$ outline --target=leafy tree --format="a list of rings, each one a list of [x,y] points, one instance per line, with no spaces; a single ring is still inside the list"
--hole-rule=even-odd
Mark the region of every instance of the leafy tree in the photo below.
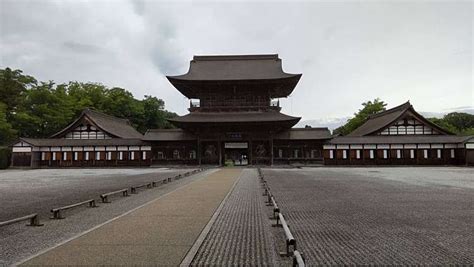
[[[439,118],[428,118],[428,120],[440,127],[442,127],[441,128],[453,133],[457,133],[459,132],[456,127],[449,123],[444,120],[445,119]]]
[[[26,91],[28,89],[37,84],[36,79],[32,77],[27,75],[23,75],[21,70],[11,70],[9,67],[4,69],[0,69],[0,101],[6,105],[6,117],[11,121],[11,115],[15,112],[18,105],[21,100],[21,98]]]
[[[53,82],[51,81],[47,83],[43,82],[38,86],[30,90],[26,91],[25,96],[18,111],[14,116],[12,123],[15,129],[18,129],[20,136],[29,137],[46,137],[58,131],[71,122],[74,116],[74,112],[66,91],[64,87],[55,87]]]
[[[474,136],[474,127],[473,127],[463,130],[459,133],[460,135],[469,136]]]
[[[75,119],[85,108],[92,108],[96,110],[116,117],[129,119],[138,130],[143,133],[148,129],[157,128],[174,128],[166,119],[177,116],[177,114],[165,110],[164,101],[155,97],[147,96],[142,100],[135,99],[130,91],[117,87],[109,88],[99,83],[85,83],[74,81],[57,85],[53,81],[45,82],[38,82],[35,78],[23,74],[21,70],[6,69],[0,69],[0,145],[7,144],[19,136],[44,138],[62,129]]]
[[[100,111],[104,111],[104,104],[106,101],[107,96],[106,95],[107,88],[103,85],[98,83],[89,83],[71,82],[68,84],[59,85],[65,87],[70,98],[74,106],[73,108],[77,116],[83,109],[88,108],[93,108]]]
[[[453,112],[444,116],[443,119],[446,122],[452,125],[458,129],[460,131],[471,128],[474,128],[474,115],[466,113]]]
[[[148,129],[165,128],[175,128],[172,124],[167,121],[167,119],[172,118],[178,115],[175,113],[164,110],[164,101],[155,97],[149,96],[145,96],[145,100],[142,100],[144,107],[144,119],[143,124],[144,130]]]
[[[474,115],[466,113],[453,112],[448,114],[447,114],[441,118],[429,118],[430,121],[447,130],[453,133],[461,135],[474,135]]]
[[[7,121],[6,111],[7,107],[4,103],[0,102],[0,144],[7,144],[11,142],[16,136],[16,132],[13,128],[11,124]]]
[[[333,132],[333,134],[347,135],[348,134],[360,126],[366,121],[369,116],[380,112],[386,110],[386,103],[377,98],[373,101],[369,101],[362,103],[363,108],[356,113],[354,113],[354,117],[348,120],[346,124],[337,128]]]

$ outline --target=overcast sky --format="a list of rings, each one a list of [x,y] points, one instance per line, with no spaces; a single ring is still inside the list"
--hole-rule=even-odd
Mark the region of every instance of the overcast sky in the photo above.
[[[40,80],[97,82],[129,89],[138,99],[150,94],[165,100],[167,109],[182,114],[187,113],[188,101],[166,80],[165,76],[187,73],[191,56],[206,54],[243,54],[278,53],[282,59],[284,71],[292,73],[304,73],[292,96],[282,102],[283,112],[297,116],[303,116],[303,120],[348,116],[355,112],[362,102],[379,97],[391,107],[410,100],[418,111],[442,112],[474,106],[473,79],[473,30],[474,16],[473,1],[419,2],[340,1],[298,2],[244,2],[222,3],[138,1],[46,1],[0,0],[0,66],[20,69]]]

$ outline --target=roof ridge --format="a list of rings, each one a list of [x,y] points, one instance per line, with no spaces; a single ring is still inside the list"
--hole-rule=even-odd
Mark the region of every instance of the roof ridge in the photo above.
[[[97,115],[99,115],[108,118],[112,119],[125,121],[129,123],[130,121],[129,119],[125,118],[120,118],[112,115],[106,114],[104,113],[91,108],[88,108],[84,109],[83,113],[91,112]]]
[[[376,118],[377,117],[400,110],[401,109],[407,109],[411,107],[412,106],[409,101],[406,102],[400,105],[394,107],[390,109],[385,110],[378,113],[373,114],[368,116],[368,119]]]
[[[147,132],[156,131],[183,131],[182,129],[178,128],[172,128],[170,129],[148,129]]]
[[[279,59],[277,54],[247,54],[243,55],[235,54],[233,55],[194,55],[193,57],[193,61],[220,61],[227,60],[225,61],[232,60],[256,60],[269,59],[274,60]]]
[[[330,128],[326,127],[312,127],[308,128],[302,127],[298,127],[296,128],[292,128],[289,130],[327,130]]]

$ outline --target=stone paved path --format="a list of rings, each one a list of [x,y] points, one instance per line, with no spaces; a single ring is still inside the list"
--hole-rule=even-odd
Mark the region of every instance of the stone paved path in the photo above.
[[[202,179],[193,182],[103,225],[72,240],[35,257],[27,261],[22,265],[146,265],[179,265],[190,249],[220,204],[241,174],[242,169],[224,169],[213,173]]]
[[[256,266],[269,265],[274,266],[277,264],[276,259],[274,243],[271,232],[272,231],[271,222],[268,217],[267,210],[269,209],[265,205],[261,187],[258,180],[256,169],[245,169],[240,179],[227,199],[224,205],[212,227],[198,251],[191,265],[234,266]]]

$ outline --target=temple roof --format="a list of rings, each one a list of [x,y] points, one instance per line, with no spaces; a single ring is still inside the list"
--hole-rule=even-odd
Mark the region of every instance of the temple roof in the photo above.
[[[86,108],[77,119],[65,128],[57,133],[51,136],[51,138],[57,138],[63,136],[83,122],[85,119],[91,123],[101,130],[113,136],[113,137],[131,139],[140,139],[144,136],[136,130],[127,119],[123,119],[101,113],[97,111]]]
[[[210,81],[217,81],[230,80],[234,81],[239,80],[266,80],[287,78],[301,76],[301,74],[293,74],[285,73],[282,68],[282,62],[276,53],[269,55],[241,55],[203,56],[194,56],[187,74],[175,76],[166,76],[169,78],[179,80]]]
[[[286,131],[280,133],[275,136],[274,139],[287,140],[312,140],[331,139],[332,137],[331,133],[328,128],[324,127],[320,127],[322,128],[293,128]]]
[[[186,132],[181,129],[149,129],[145,134],[143,140],[148,141],[187,141],[198,140],[195,136],[188,132]]]
[[[139,139],[124,139],[120,138],[104,139],[68,139],[62,138],[58,139],[50,138],[20,138],[20,140],[25,142],[34,146],[49,146],[53,147],[64,146],[131,146],[146,145],[147,143]]]
[[[234,129],[256,131],[265,129],[276,132],[293,127],[301,118],[289,116],[276,111],[246,111],[242,112],[192,112],[186,115],[178,117],[172,119],[168,119],[170,122],[179,128],[192,131],[200,129],[207,130],[214,129],[218,130],[227,129]]]
[[[282,68],[282,62],[276,53],[266,55],[231,55],[209,56],[194,56],[187,73],[183,75],[173,76],[167,76],[168,79],[181,93],[189,98],[198,98],[199,94],[202,89],[221,89],[228,87],[233,88],[238,84],[245,84],[245,88],[251,87],[255,89],[259,89],[269,90],[272,97],[286,97],[291,93],[301,77],[301,74],[295,74],[285,73]]]
[[[171,122],[198,123],[229,123],[252,122],[274,122],[285,121],[297,123],[301,118],[297,117],[290,116],[276,111],[246,111],[242,112],[192,112],[186,115],[177,117],[169,120]]]
[[[428,144],[432,143],[436,144],[447,143],[464,143],[474,138],[474,136],[466,136],[444,135],[431,135],[409,136],[400,136],[380,135],[375,136],[340,136],[330,140],[329,144]]]
[[[443,129],[431,122],[415,111],[415,110],[408,100],[407,102],[395,107],[378,113],[370,116],[368,118],[362,125],[347,135],[348,136],[364,136],[372,134],[381,130],[391,125],[396,122],[400,119],[408,112],[415,116],[419,120],[435,129],[441,133],[450,135],[451,133]]]

